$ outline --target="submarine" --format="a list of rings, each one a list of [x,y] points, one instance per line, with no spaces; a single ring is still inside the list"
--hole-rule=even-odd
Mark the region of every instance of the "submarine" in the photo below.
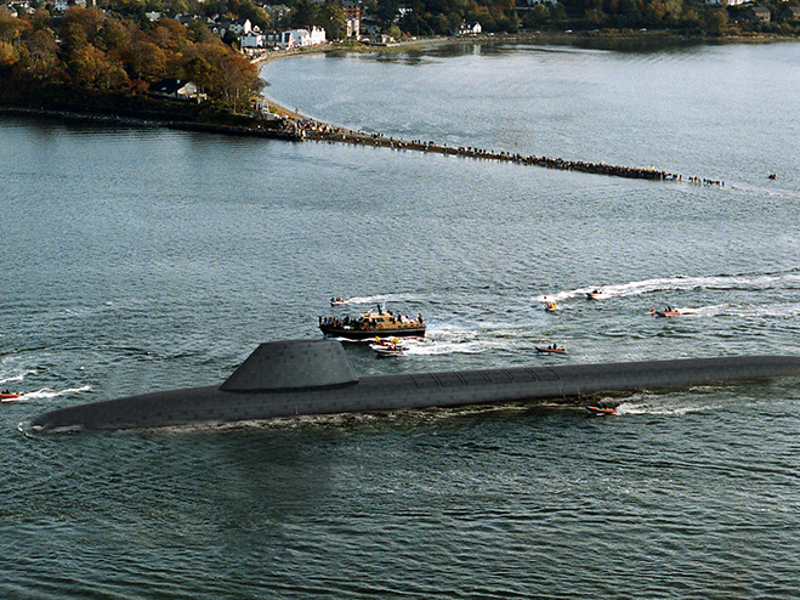
[[[566,402],[592,394],[664,389],[759,380],[800,375],[800,356],[742,356],[550,366],[534,366],[477,370],[365,376],[357,376],[340,341],[324,340],[293,340],[263,343],[220,385],[158,392],[58,409],[41,415],[32,422],[32,430],[50,432],[140,429],[266,420],[278,417],[364,412],[377,412],[430,407],[452,407],[475,404],[546,401]]]

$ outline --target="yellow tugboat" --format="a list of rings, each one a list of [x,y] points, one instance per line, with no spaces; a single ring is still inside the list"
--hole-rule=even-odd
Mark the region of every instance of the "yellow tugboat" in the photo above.
[[[357,317],[319,317],[319,328],[326,337],[339,337],[354,340],[363,340],[377,337],[424,337],[426,328],[421,314],[413,318],[390,311],[378,306],[376,310],[362,313]]]

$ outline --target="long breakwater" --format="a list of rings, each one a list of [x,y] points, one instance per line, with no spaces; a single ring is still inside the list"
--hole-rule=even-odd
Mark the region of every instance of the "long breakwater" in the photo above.
[[[308,118],[299,118],[286,124],[294,128],[296,139],[381,147],[402,151],[406,150],[464,157],[473,159],[499,161],[523,165],[633,179],[639,179],[655,181],[683,181],[683,175],[649,167],[635,167],[615,165],[578,160],[570,160],[559,157],[528,155],[463,146],[454,147],[432,141],[413,140],[409,141],[386,136],[379,134],[352,130],[327,124]],[[724,186],[723,181],[692,176],[686,179],[690,184]]]

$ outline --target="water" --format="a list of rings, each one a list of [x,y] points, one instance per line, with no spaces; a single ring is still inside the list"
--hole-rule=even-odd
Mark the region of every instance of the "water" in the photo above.
[[[796,380],[627,395],[616,418],[590,419],[580,410],[522,406],[321,418],[163,431],[46,436],[30,432],[30,420],[46,410],[140,392],[220,382],[262,341],[317,337],[316,322],[331,296],[347,296],[351,313],[378,303],[426,317],[430,335],[403,358],[376,360],[362,343],[346,348],[360,374],[763,353],[799,354],[800,266],[796,227],[798,198],[797,43],[765,46],[692,47],[640,53],[534,47],[464,48],[416,55],[309,57],[266,65],[272,98],[326,120],[393,136],[666,170],[725,181],[726,187],[637,181],[373,148],[242,139],[193,133],[0,117],[0,192],[3,278],[0,284],[0,387],[25,392],[20,401],[0,404],[0,595],[4,598],[698,598],[794,598],[798,571],[798,442],[800,385]],[[532,347],[554,341],[569,348],[568,357],[536,358]],[[675,320],[648,318],[646,311],[668,303],[688,314]],[[541,310],[545,295],[562,308],[552,315]],[[583,299],[596,286],[606,293],[597,303]]]

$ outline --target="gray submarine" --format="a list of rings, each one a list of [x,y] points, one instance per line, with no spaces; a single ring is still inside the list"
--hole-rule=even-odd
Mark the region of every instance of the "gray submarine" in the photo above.
[[[42,414],[33,421],[32,429],[39,431],[117,430],[265,420],[280,417],[361,412],[375,412],[414,408],[453,407],[474,404],[537,401],[569,401],[593,394],[663,389],[759,380],[800,375],[800,356],[743,356],[571,365],[518,367],[482,370],[358,377],[340,342],[333,340],[292,340],[261,344],[222,385],[158,392],[65,408]]]

